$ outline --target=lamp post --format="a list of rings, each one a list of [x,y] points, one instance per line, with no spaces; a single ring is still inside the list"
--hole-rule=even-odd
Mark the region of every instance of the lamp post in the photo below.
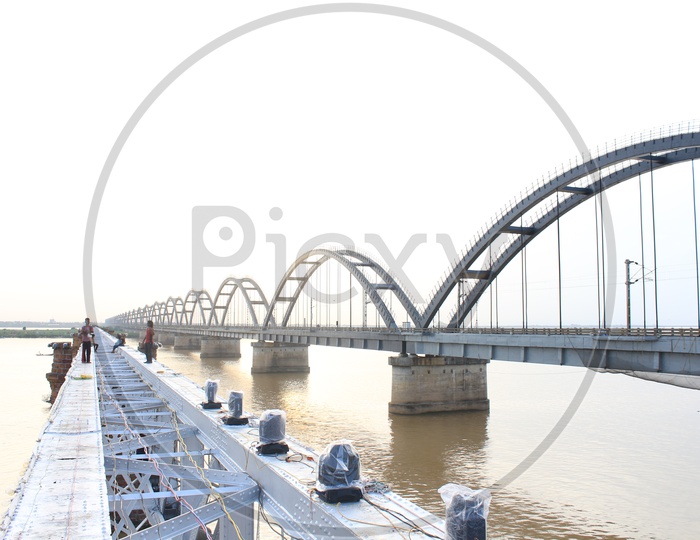
[[[636,283],[641,278],[631,281],[630,276],[630,264],[639,265],[636,262],[628,259],[627,258],[624,262],[626,266],[626,279],[625,283],[626,287],[626,299],[627,331],[631,330],[631,299],[630,288],[631,284]]]

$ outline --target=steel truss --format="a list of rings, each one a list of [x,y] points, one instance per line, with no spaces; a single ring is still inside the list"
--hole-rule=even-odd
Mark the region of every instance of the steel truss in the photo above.
[[[188,540],[205,537],[212,540],[233,538],[252,539],[254,535],[254,504],[259,498],[259,487],[246,473],[227,469],[217,457],[217,451],[207,447],[196,427],[183,423],[165,401],[161,399],[121,356],[108,354],[99,358],[96,366],[102,428],[106,479],[109,490],[109,508],[113,539],[137,537],[147,539],[174,538]]]

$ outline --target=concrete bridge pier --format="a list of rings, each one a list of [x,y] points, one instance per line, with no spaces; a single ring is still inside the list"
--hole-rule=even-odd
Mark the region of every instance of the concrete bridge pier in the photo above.
[[[489,360],[442,356],[399,355],[388,358],[392,369],[392,393],[388,412],[398,414],[418,414],[434,412],[480,410],[488,410],[489,406],[487,387],[487,364]]]
[[[156,340],[160,342],[163,346],[174,346],[176,334],[171,332],[166,332],[162,331],[157,331]]]
[[[175,335],[173,347],[176,350],[200,350],[202,338],[200,336],[186,335]]]
[[[228,338],[207,337],[201,339],[201,347],[200,358],[241,358],[240,347],[240,339]]]
[[[280,373],[289,372],[300,373],[308,373],[310,370],[308,362],[308,344],[298,344],[259,341],[251,343],[253,350],[253,355],[251,373]]]

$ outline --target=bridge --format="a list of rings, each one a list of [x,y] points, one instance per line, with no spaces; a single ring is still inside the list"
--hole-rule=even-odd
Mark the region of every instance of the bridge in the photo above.
[[[308,371],[309,345],[387,351],[392,369],[392,396],[388,411],[401,414],[488,408],[487,363],[496,360],[582,366],[597,370],[695,377],[700,375],[700,278],[696,219],[691,243],[683,249],[694,255],[694,285],[671,297],[673,309],[697,316],[697,325],[661,325],[654,199],[660,172],[690,163],[693,219],[696,215],[694,163],[700,148],[700,126],[684,126],[625,141],[583,157],[542,180],[500,211],[456,257],[425,302],[416,302],[405,283],[370,255],[345,247],[319,247],[301,255],[287,270],[269,299],[255,279],[228,277],[213,295],[202,289],[126,312],[105,321],[110,326],[139,332],[149,319],[155,322],[158,339],[177,347],[201,349],[201,356],[237,357],[242,339],[253,341],[253,372]],[[290,437],[274,440],[272,453],[266,451],[267,414],[235,416],[235,405],[221,403],[215,391],[200,387],[160,363],[144,364],[142,354],[126,346],[109,355],[116,338],[98,327],[94,363],[79,363],[77,343],[54,349],[54,377],[70,366],[17,497],[0,531],[7,539],[48,534],[101,538],[255,538],[263,518],[279,536],[297,538],[442,538],[455,523],[440,519],[400,497],[380,482],[348,479],[352,459],[328,468],[332,460]],[[595,217],[597,282],[593,296],[597,325],[564,324],[560,222],[563,217],[589,200]],[[605,190],[636,178],[641,208],[644,180],[651,203],[648,212],[640,211],[641,263],[625,260],[626,325],[613,324],[613,310],[618,287]],[[557,325],[532,325],[529,304],[534,303],[527,270],[527,248],[553,230],[557,248],[551,262],[557,269]],[[519,260],[519,293],[504,300],[505,276]],[[519,299],[520,325],[503,324],[513,312],[512,297]],[[653,319],[649,314],[645,297],[650,282],[653,286]],[[330,489],[323,483],[343,469],[343,478]],[[644,286],[634,297],[637,307],[632,310],[632,286],[638,281]],[[520,472],[512,472],[492,486],[497,490]],[[641,215],[652,218],[651,241],[645,228]],[[650,272],[643,247],[653,247]],[[485,523],[479,523],[479,538],[486,538]],[[631,275],[631,265],[639,265],[642,273]]]
[[[269,299],[254,278],[227,277],[212,296],[207,290],[190,290],[184,297],[173,297],[108,318],[106,325],[128,329],[140,329],[151,319],[164,339],[186,338],[191,347],[202,347],[202,355],[237,355],[239,348],[223,344],[243,339],[254,339],[253,371],[308,371],[305,347],[314,345],[388,351],[394,375],[390,412],[408,413],[487,408],[486,362],[497,360],[569,365],[631,373],[700,375],[697,213],[695,198],[694,160],[700,155],[700,127],[691,124],[654,131],[611,144],[578,157],[537,182],[498,211],[455,258],[424,303],[417,302],[399,276],[365,252],[340,246],[320,246],[300,255],[287,269]],[[695,228],[694,241],[685,248],[695,254],[695,285],[670,299],[689,308],[699,322],[680,327],[660,326],[655,202],[662,172],[690,164],[680,172],[692,182],[692,209]],[[598,324],[583,328],[563,324],[562,250],[561,225],[563,218],[577,208],[588,206],[594,213],[596,286],[594,295]],[[627,326],[612,325],[612,314],[618,293],[616,249],[606,191],[631,180],[639,183],[639,228],[642,264],[626,259]],[[527,248],[547,230],[555,232],[556,247],[550,264],[558,266],[557,297],[558,325],[534,326],[528,318],[529,305]],[[499,279],[519,263],[519,291],[521,326],[499,324]],[[642,325],[632,326],[631,287],[642,280]],[[489,325],[478,324],[478,312],[487,303]],[[629,273],[633,264],[642,270],[636,279]],[[647,313],[653,303],[653,322]],[[653,280],[653,294],[646,291]]]
[[[72,343],[54,343],[54,372],[68,370],[59,387],[49,418],[10,509],[0,525],[0,537],[10,540],[25,538],[162,539],[254,540],[269,528],[276,538],[380,538],[388,540],[403,538],[445,538],[446,522],[393,492],[387,484],[360,476],[360,455],[340,440],[328,448],[340,447],[352,460],[332,450],[321,453],[285,434],[285,417],[272,409],[259,416],[234,410],[214,390],[210,392],[160,363],[143,364],[143,355],[127,345],[110,354],[116,338],[96,327],[95,343],[99,346],[89,363],[81,362],[78,335]]]

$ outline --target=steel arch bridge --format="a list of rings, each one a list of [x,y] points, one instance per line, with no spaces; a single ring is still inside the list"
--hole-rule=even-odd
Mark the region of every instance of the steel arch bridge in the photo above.
[[[146,306],[123,314],[116,319],[127,325],[143,324],[148,320],[153,320],[155,324],[166,326],[189,326],[197,324],[208,326],[223,326],[226,321],[233,299],[237,293],[242,298],[248,309],[248,315],[252,321],[252,326],[259,326],[258,320],[260,316],[256,308],[261,305],[265,314],[269,313],[269,305],[262,290],[256,282],[249,278],[238,279],[230,276],[220,286],[218,291],[213,301],[207,291],[198,291],[190,290],[184,300],[180,297],[171,297],[165,302],[157,302],[150,306]]]
[[[184,301],[178,297],[118,315],[111,320],[127,324],[143,324],[148,318],[161,325],[189,325],[224,326],[234,295],[238,293],[246,304],[252,327],[286,327],[305,287],[310,286],[311,277],[325,264],[334,261],[346,269],[355,279],[374,306],[388,331],[398,329],[395,316],[383,297],[386,292],[393,295],[417,329],[429,329],[440,309],[459,284],[466,285],[465,291],[460,293],[447,325],[448,330],[459,328],[483,294],[507,265],[539,234],[558,221],[561,216],[612,187],[643,174],[700,157],[700,127],[688,125],[630,140],[603,150],[581,156],[566,169],[533,185],[519,199],[500,210],[463,251],[459,259],[436,286],[424,309],[420,311],[401,285],[383,266],[368,256],[349,249],[314,249],[300,256],[288,269],[268,304],[261,287],[251,278],[227,278],[221,285],[213,301],[206,291],[189,291]],[[283,312],[277,323],[274,315],[277,310]]]

